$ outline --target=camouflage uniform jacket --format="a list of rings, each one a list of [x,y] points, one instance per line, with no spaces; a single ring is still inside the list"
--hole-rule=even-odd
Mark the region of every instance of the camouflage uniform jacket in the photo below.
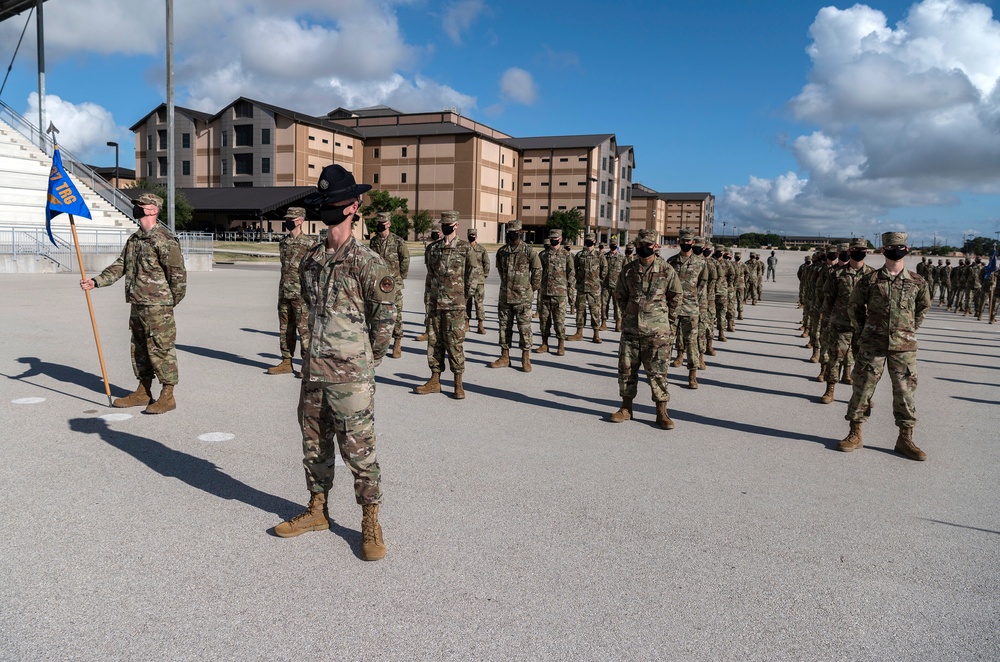
[[[686,257],[679,253],[669,258],[667,262],[675,271],[680,279],[683,291],[683,297],[679,307],[678,315],[689,317],[697,316],[700,312],[700,296],[708,279],[708,270],[704,260],[699,256],[690,255]]]
[[[672,326],[676,322],[684,295],[681,281],[674,269],[663,259],[657,255],[649,266],[643,266],[640,260],[631,261],[623,270],[616,287],[615,296],[623,313],[623,337],[670,336]]]
[[[574,258],[574,267],[576,278],[576,289],[578,293],[591,294],[598,294],[601,290],[601,284],[607,276],[607,259],[592,246],[577,252]]]
[[[982,289],[982,276],[984,269],[984,265],[975,263],[969,267],[969,287],[976,290]]]
[[[309,311],[310,344],[303,368],[303,377],[311,382],[336,383],[352,383],[373,381],[375,365],[383,358],[390,343],[394,326],[396,282],[382,258],[352,237],[335,253],[327,252],[325,243],[315,244],[303,258],[300,267],[302,294]]]
[[[442,239],[432,242],[425,251],[426,276],[425,281],[425,300],[433,311],[464,310],[470,294],[472,271],[473,267],[470,258],[471,247],[469,243],[457,237],[449,244]]]
[[[147,232],[140,228],[129,237],[118,259],[93,279],[97,287],[106,287],[125,277],[125,297],[127,303],[146,306],[176,306],[186,295],[186,270],[178,241],[170,231],[158,224]]]
[[[534,293],[539,287],[541,283],[541,264],[538,253],[522,241],[515,246],[505,245],[498,250],[496,258],[496,267],[501,280],[499,298],[499,304],[504,305],[520,305],[532,303]]]
[[[746,264],[742,262],[734,263],[734,267],[736,272],[736,276],[735,285],[737,292],[744,291],[747,285],[747,281],[749,277],[749,271]]]
[[[296,238],[288,235],[279,242],[279,248],[281,267],[281,272],[279,286],[279,298],[284,299],[300,299],[302,295],[301,288],[299,269],[302,258],[316,242],[313,237],[301,232]]]
[[[408,274],[410,258],[408,249],[404,240],[390,231],[387,237],[383,237],[377,233],[373,234],[370,240],[370,248],[382,258],[397,282],[397,287],[401,288]]]
[[[939,268],[939,276],[940,282],[944,284],[947,287],[951,287],[951,275],[952,267],[949,265],[945,265]]]
[[[729,287],[729,271],[725,264],[725,261],[721,258],[712,258],[714,263],[717,276],[715,287],[715,297],[728,297]]]
[[[893,278],[884,267],[862,276],[852,293],[849,304],[849,313],[854,329],[861,332],[860,345],[879,351],[913,351],[917,350],[916,333],[931,303],[929,290],[923,278],[905,269]]]
[[[566,297],[574,290],[575,278],[573,267],[573,258],[570,253],[559,248],[554,249],[548,245],[542,252],[539,259],[542,267],[541,286],[541,292],[542,296]]]
[[[872,267],[863,263],[859,269],[854,269],[849,266],[838,271],[835,277],[828,280],[823,293],[823,314],[827,316],[830,324],[839,331],[850,331],[852,327],[849,311],[850,297],[856,285],[863,276],[874,271]]]
[[[714,305],[714,299],[716,295],[719,277],[718,267],[715,260],[711,257],[703,258],[706,266],[706,297],[713,307]]]
[[[483,285],[490,272],[491,265],[488,251],[477,242],[476,244],[471,244],[471,249],[469,257],[472,264],[472,269],[471,286]]]
[[[605,258],[607,265],[607,273],[604,280],[604,286],[614,291],[619,277],[625,263],[625,257],[620,251],[608,252]]]

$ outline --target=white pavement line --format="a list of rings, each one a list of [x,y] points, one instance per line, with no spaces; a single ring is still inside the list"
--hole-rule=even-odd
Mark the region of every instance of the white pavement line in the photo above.
[[[229,441],[235,438],[235,434],[224,432],[210,432],[197,436],[198,440],[206,442],[220,442]]]
[[[11,401],[14,404],[37,404],[45,401],[47,399],[43,397],[26,397],[22,398],[18,398]]]
[[[107,414],[96,417],[108,422],[124,421],[132,418],[132,414],[122,413],[115,413],[111,414]]]

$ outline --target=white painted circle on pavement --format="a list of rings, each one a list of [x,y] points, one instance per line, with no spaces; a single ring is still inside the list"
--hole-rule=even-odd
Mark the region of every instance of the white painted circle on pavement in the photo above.
[[[112,414],[108,414],[97,417],[108,422],[123,421],[132,418],[132,414],[122,413],[116,413]]]
[[[45,401],[46,398],[42,397],[25,397],[23,398],[19,398],[12,400],[12,403],[17,404],[37,404]]]
[[[212,442],[217,442],[228,441],[234,439],[235,435],[231,433],[221,432],[210,432],[198,436],[199,441]]]

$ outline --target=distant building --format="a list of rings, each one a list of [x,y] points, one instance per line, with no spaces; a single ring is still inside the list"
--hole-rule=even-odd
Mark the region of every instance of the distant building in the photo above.
[[[654,229],[660,237],[663,244],[676,243],[681,229],[689,229],[695,234],[712,239],[714,231],[714,212],[715,196],[706,192],[689,193],[669,192],[659,192],[637,182],[633,187],[633,229]]]

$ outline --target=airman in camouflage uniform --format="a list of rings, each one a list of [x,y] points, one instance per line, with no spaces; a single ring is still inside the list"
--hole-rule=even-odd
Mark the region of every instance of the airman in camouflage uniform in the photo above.
[[[851,294],[862,277],[874,270],[864,262],[868,242],[861,238],[854,238],[849,245],[849,262],[847,266],[837,270],[833,278],[828,279],[824,287],[822,304],[827,322],[826,335],[823,345],[829,356],[824,375],[827,383],[826,390],[819,400],[824,404],[831,404],[834,398],[835,385],[842,370],[848,370],[853,367],[853,357],[857,347],[858,336],[854,330],[849,313],[849,303]],[[843,383],[852,384],[852,378],[848,377]]]
[[[621,326],[620,311],[617,301],[613,295],[616,289],[618,279],[625,262],[625,258],[619,248],[617,235],[612,235],[610,243],[610,250],[604,255],[607,262],[607,273],[602,284],[602,301],[601,305],[602,317],[601,331],[607,330],[607,325],[609,306],[613,309],[615,324],[615,332],[621,332]]]
[[[533,351],[537,353],[545,353],[549,352],[548,341],[550,334],[550,323],[554,328],[554,332],[558,342],[556,353],[559,357],[565,355],[565,327],[566,301],[575,279],[573,267],[573,257],[569,252],[562,249],[562,230],[553,227],[548,234],[549,241],[539,258],[541,265],[540,306],[539,317],[541,336],[541,345]]]
[[[720,275],[718,260],[714,259],[714,248],[709,239],[705,238],[701,253],[705,261],[707,270],[707,277],[705,289],[705,305],[700,320],[700,324],[702,328],[702,335],[699,345],[702,356],[716,356],[713,345],[716,322],[716,292]],[[704,364],[704,357],[701,362]]]
[[[715,246],[713,257],[716,271],[715,290],[715,317],[719,342],[727,342],[725,332],[728,325],[727,318],[730,274],[724,259],[726,248],[721,244]]]
[[[423,299],[425,311],[424,322],[424,332],[415,337],[415,341],[424,342],[428,340],[428,335],[430,315],[430,294],[425,286]],[[434,220],[431,225],[430,232],[431,244],[441,239],[441,224],[439,220]],[[425,264],[426,265],[428,256],[427,249],[431,246],[428,244],[425,248],[424,254]]]
[[[400,358],[403,333],[403,292],[405,280],[408,274],[410,259],[408,248],[404,239],[390,231],[392,221],[390,212],[379,212],[376,218],[376,228],[370,239],[370,248],[383,259],[396,281],[395,320],[393,332],[393,348],[389,354],[390,358]]]
[[[576,314],[576,290],[575,277],[574,282],[570,283],[567,293],[569,312],[572,316]],[[569,265],[571,269],[575,269],[573,252],[571,247],[568,243],[564,242],[562,244],[562,248],[569,258]]]
[[[469,330],[469,326],[474,306],[478,323],[476,333],[485,335],[484,321],[485,317],[484,306],[485,281],[489,275],[491,266],[488,251],[477,242],[478,230],[470,227],[467,232],[467,238],[471,248],[470,253],[470,260],[472,264],[472,275],[470,287],[470,296],[466,303],[467,331]]]
[[[292,362],[297,338],[301,338],[301,353],[304,358],[308,351],[309,334],[308,321],[308,313],[302,295],[299,274],[299,267],[302,257],[316,243],[313,238],[302,231],[306,210],[301,207],[289,207],[284,217],[283,226],[288,233],[279,244],[281,271],[279,285],[278,307],[280,363],[266,370],[269,375],[293,373]]]
[[[917,385],[917,347],[916,334],[930,305],[929,291],[923,278],[905,269],[904,258],[908,250],[906,233],[888,232],[882,235],[883,253],[886,260],[885,266],[862,277],[851,294],[849,312],[854,329],[860,332],[859,349],[853,373],[853,391],[845,419],[850,422],[850,434],[837,445],[839,450],[849,452],[862,447],[862,425],[868,416],[870,399],[887,363],[893,391],[893,414],[899,430],[895,450],[908,458],[921,461],[926,459],[926,454],[913,443],[913,433],[916,417],[914,396]]]
[[[982,275],[984,267],[981,257],[977,256],[970,268],[968,279],[970,285],[969,302],[966,311],[966,315],[975,314],[978,320],[981,320],[983,301]]]
[[[152,194],[144,194],[133,201],[133,215],[140,228],[130,236],[117,260],[94,278],[79,281],[83,291],[111,285],[124,276],[126,301],[130,304],[131,356],[134,373],[140,384],[133,393],[113,401],[113,406],[122,408],[146,405],[145,413],[160,414],[176,408],[173,390],[179,380],[175,346],[176,334],[174,308],[186,295],[186,270],[178,241],[170,231],[156,221],[163,202],[161,198]],[[159,396],[154,402],[151,390],[154,375],[163,387]]]
[[[602,313],[600,309],[601,284],[607,276],[607,259],[597,251],[593,234],[587,233],[585,237],[585,248],[575,254],[574,269],[576,278],[577,306],[577,332],[566,340],[575,341],[582,340],[588,309],[590,314],[593,332],[593,343],[601,343],[600,328],[602,321]]]
[[[338,450],[353,475],[356,501],[362,508],[362,556],[367,562],[384,558],[386,550],[377,510],[383,498],[374,427],[375,367],[381,362],[389,346],[395,319],[396,279],[380,256],[357,241],[352,234],[352,223],[356,220],[361,195],[372,187],[356,184],[353,175],[337,164],[323,168],[316,193],[306,197],[303,204],[320,207],[320,218],[328,228],[326,241],[313,246],[300,261],[301,289],[309,312],[310,341],[304,365],[298,415],[303,441],[303,463],[310,500],[305,511],[274,527],[274,534],[284,538],[329,528],[328,497],[334,478],[335,456]]]
[[[509,350],[513,335],[513,325],[516,320],[519,333],[519,344],[522,354],[522,372],[531,372],[530,353],[532,344],[531,311],[534,294],[540,287],[542,275],[542,266],[537,253],[521,240],[522,224],[520,220],[512,220],[507,225],[505,245],[498,250],[496,257],[496,265],[500,280],[498,309],[500,357],[488,365],[492,368],[510,367]]]
[[[740,253],[735,253],[734,258],[734,267],[736,271],[735,290],[736,294],[735,298],[736,320],[743,320],[743,305],[748,287],[749,271],[746,264],[742,262]]]
[[[826,292],[830,282],[836,279],[841,270],[848,267],[850,261],[848,244],[844,243],[835,246],[831,245],[832,251],[827,253],[828,266],[825,271],[821,271],[814,286],[814,291],[819,312],[820,323],[819,332],[821,344],[819,357],[820,369],[815,381],[826,381],[828,369],[832,358],[831,353],[832,349],[827,343],[831,338],[829,313],[830,309],[826,304]],[[847,378],[847,372],[843,375]]]
[[[726,267],[727,285],[726,312],[726,330],[730,332],[735,332],[737,287],[737,269],[734,262],[735,248],[725,248],[723,263]]]
[[[707,269],[704,259],[693,254],[694,242],[693,233],[689,230],[680,230],[679,245],[680,252],[669,258],[667,262],[678,275],[683,291],[683,296],[679,304],[676,325],[674,331],[678,344],[678,356],[672,365],[680,368],[682,360],[682,352],[686,353],[689,374],[688,381],[688,389],[698,389],[696,372],[701,362],[699,346],[700,317],[702,296],[707,280]]]
[[[938,305],[946,305],[948,298],[948,291],[950,287],[950,281],[951,265],[950,260],[946,260],[943,265],[939,259],[938,275],[939,293]]]
[[[463,376],[465,365],[464,344],[466,322],[465,305],[469,297],[473,266],[469,257],[471,250],[467,242],[457,237],[457,226],[460,214],[456,211],[444,211],[441,216],[441,238],[428,246],[425,259],[426,264],[425,297],[428,303],[429,319],[427,356],[432,375],[426,383],[413,389],[418,394],[441,393],[440,375],[444,368],[445,355],[447,355],[454,378],[454,399],[465,399]]]
[[[671,266],[657,254],[658,245],[656,232],[648,229],[639,230],[636,242],[638,259],[630,263],[624,268],[617,285],[616,295],[623,313],[623,330],[619,347],[619,388],[622,401],[621,406],[609,419],[617,424],[633,418],[632,404],[637,393],[638,373],[641,364],[645,370],[656,406],[656,423],[663,429],[673,429],[674,424],[667,411],[669,397],[667,376],[672,344],[671,329],[675,326],[684,295],[681,280]]]

